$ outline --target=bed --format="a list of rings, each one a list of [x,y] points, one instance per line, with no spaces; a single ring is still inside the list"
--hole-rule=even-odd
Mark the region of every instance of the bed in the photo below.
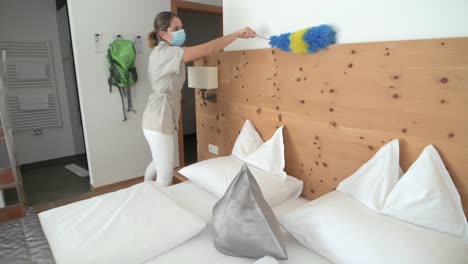
[[[46,239],[42,228],[48,229],[47,223],[42,227],[37,215],[31,215],[24,218],[0,225],[0,252],[0,263],[54,263],[53,250],[61,244],[80,239],[73,237],[73,232],[68,232],[58,239],[51,236]],[[178,246],[146,262],[147,263],[211,263],[215,264],[230,263],[254,263],[254,259],[232,257],[221,254],[214,247],[210,224],[197,235]],[[199,187],[189,180],[166,188],[168,192],[177,203],[199,216],[208,223],[210,223],[213,206],[219,199],[214,195]],[[290,259],[280,263],[303,263],[304,258],[314,263],[331,263],[324,258],[303,246],[283,229]],[[273,207],[274,212],[279,216],[306,203],[307,199],[301,198],[288,200]],[[67,219],[60,223],[53,223],[55,229],[67,230],[67,226],[72,225]],[[92,203],[87,203],[85,207],[99,207],[105,197],[100,199],[94,199]],[[79,223],[80,212],[75,213],[62,210],[59,217],[72,213]],[[174,226],[167,226],[172,230],[180,227]]]
[[[468,244],[441,233],[428,230],[385,216],[380,216],[347,194],[335,191],[312,202],[303,198],[292,198],[271,207],[279,219],[292,217],[292,221],[281,223],[288,229],[290,224],[315,230],[312,236],[317,238],[315,247],[321,250],[320,254],[307,247],[307,242],[301,241],[303,235],[295,236],[282,228],[289,259],[279,263],[314,263],[318,264],[333,263],[324,257],[329,249],[345,259],[334,263],[375,263],[363,261],[348,261],[347,255],[354,254],[353,259],[358,259],[363,255],[369,255],[379,260],[386,254],[391,258],[399,258],[398,263],[438,263],[449,258],[450,263],[463,263],[468,257]],[[72,230],[83,225],[83,219],[94,213],[85,208],[106,211],[110,203],[115,204],[123,203],[118,198],[120,193],[141,205],[141,199],[149,200],[147,196],[143,195],[132,196],[127,194],[133,189],[139,190],[139,186],[152,185],[156,183],[142,183],[123,190],[48,211],[55,215],[50,222],[42,216],[42,225],[37,216],[33,215],[1,225],[0,263],[55,263],[54,258],[60,257],[58,263],[90,263],[84,254],[95,254],[84,250],[77,255],[71,256],[72,261],[63,261],[61,245],[71,244],[71,250],[77,250],[81,243],[88,243],[90,238],[96,233],[111,231],[118,234],[110,239],[126,239],[132,235],[130,231],[119,234],[115,228],[108,229],[96,222],[97,229],[91,230],[91,234],[85,234],[86,240]],[[171,200],[199,217],[208,224],[176,246],[171,246],[142,262],[131,248],[139,249],[144,247],[144,242],[155,235],[150,231],[138,234],[136,238],[125,251],[124,258],[112,261],[96,262],[92,263],[153,263],[157,264],[186,263],[239,264],[255,263],[256,259],[227,256],[218,252],[213,243],[212,222],[212,210],[219,198],[189,180],[164,189]],[[309,217],[300,213],[301,211],[328,199],[332,201],[331,205],[326,202],[318,206],[318,213]],[[187,228],[180,224],[191,219],[186,218],[171,225],[166,225],[169,234],[178,234],[174,231]],[[98,242],[105,244],[105,254],[114,254],[121,249],[115,247],[108,241],[102,239]],[[139,211],[133,218],[150,218],[152,214]],[[128,214],[128,208],[118,206],[123,210],[111,215],[117,217]],[[421,259],[421,255],[427,259],[439,258],[434,261],[416,262],[408,258]],[[159,215],[172,213],[173,209],[159,210]],[[107,218],[105,213],[95,217],[97,221]],[[349,216],[356,213],[355,206],[360,207],[357,217]],[[396,241],[400,242],[389,250],[387,245],[392,245]],[[333,199],[334,194],[340,196],[346,199]],[[130,201],[125,201],[133,208],[138,208]],[[427,248],[432,248],[433,252],[427,253]],[[77,206],[84,210],[75,210]],[[299,211],[299,217],[293,215]],[[371,253],[365,253],[361,250],[367,250]],[[361,246],[354,247],[354,243]],[[308,241],[314,243],[314,239]]]
[[[401,147],[401,156],[396,159],[406,172],[427,145],[433,144],[440,154],[453,181],[452,191],[458,191],[466,211],[468,207],[468,178],[464,173],[467,169],[466,113],[468,56],[461,56],[467,53],[468,38],[364,43],[331,46],[327,51],[305,56],[298,56],[269,49],[229,52],[224,52],[201,61],[196,65],[219,66],[220,86],[216,91],[219,103],[204,106],[197,95],[197,128],[198,156],[201,161],[215,158],[204,146],[218,144],[220,156],[230,155],[242,124],[249,118],[263,137],[270,135],[280,126],[285,126],[284,149],[287,172],[303,181],[302,198],[288,200],[272,207],[277,216],[281,217],[287,212],[333,193],[337,186],[377,152],[380,147],[399,139]],[[162,252],[159,256],[146,259],[146,263],[253,263],[255,260],[225,256],[214,248],[210,225],[212,208],[219,198],[192,180],[166,188],[172,199],[208,224],[201,232],[177,246]],[[323,257],[328,253],[323,250],[320,255],[298,242],[298,238],[283,230],[290,258],[282,263],[331,263]],[[373,245],[357,234],[347,237],[336,231],[334,239],[326,246],[343,245],[342,252],[356,239],[364,246],[356,257]],[[395,227],[425,233],[424,238],[441,237],[435,230],[428,233],[419,227],[394,219],[384,218]],[[406,246],[400,249],[430,245],[428,253],[443,248],[429,239],[422,240],[421,245],[403,243],[412,239],[397,244]],[[328,217],[345,232],[349,221],[334,217]],[[359,224],[360,231],[374,231],[375,239],[380,239],[378,231]],[[331,239],[330,233],[341,229],[331,226],[322,238]],[[422,181],[418,180],[407,189],[413,194]],[[21,235],[20,221],[9,226]],[[168,230],[184,229],[180,224],[167,225]],[[44,243],[40,248],[45,257],[50,251]],[[45,241],[36,228],[37,241]],[[381,222],[377,213],[365,211],[371,215]],[[454,238],[444,237],[441,241],[453,242]],[[1,253],[0,262],[5,262],[5,254]],[[361,210],[368,210],[359,205],[353,204]],[[382,263],[361,261],[356,263]],[[0,250],[12,249],[0,246]],[[458,212],[462,213],[460,202]],[[452,253],[448,247],[445,253]],[[0,231],[0,236],[8,233]],[[466,263],[462,261],[446,263]],[[466,249],[461,256],[468,254]],[[37,221],[33,216],[30,220]]]
[[[428,145],[433,144],[439,153],[459,195],[464,209],[468,213],[467,141],[465,136],[468,132],[466,111],[468,94],[468,77],[468,38],[446,38],[436,39],[331,45],[326,51],[300,56],[271,49],[231,51],[219,53],[196,62],[195,66],[213,66],[218,68],[220,82],[219,88],[212,91],[217,94],[218,102],[205,105],[200,97],[195,96],[198,156],[199,160],[207,160],[218,157],[208,151],[207,144],[219,145],[219,155],[230,155],[245,120],[251,120],[262,137],[267,137],[275,133],[278,127],[284,126],[286,172],[304,181],[302,196],[308,200],[316,200],[334,191],[340,183],[378,152],[380,148],[395,139],[400,141],[399,164],[406,173]],[[416,194],[420,179],[407,189]],[[288,235],[288,245],[298,243]],[[170,258],[171,252],[160,257]],[[291,254],[291,262],[296,254]]]

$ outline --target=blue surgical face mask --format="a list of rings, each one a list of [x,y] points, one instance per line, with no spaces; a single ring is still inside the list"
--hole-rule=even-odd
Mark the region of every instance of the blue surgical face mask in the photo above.
[[[171,33],[172,35],[172,40],[170,41],[171,45],[176,46],[182,46],[184,43],[186,39],[186,35],[184,30],[182,29]]]

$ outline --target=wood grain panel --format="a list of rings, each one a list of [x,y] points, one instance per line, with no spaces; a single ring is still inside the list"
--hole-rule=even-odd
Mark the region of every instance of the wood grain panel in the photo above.
[[[196,65],[218,66],[220,88],[216,90],[219,102],[203,105],[200,96],[196,96],[198,155],[200,160],[215,157],[208,152],[208,143],[219,146],[219,155],[229,155],[239,131],[246,119],[250,119],[264,139],[268,139],[277,127],[285,125],[284,133],[287,173],[305,181],[303,196],[309,199],[313,199],[333,190],[341,180],[350,175],[373,155],[380,147],[394,138],[400,139],[400,163],[405,171],[413,163],[426,145],[433,144],[441,155],[461,195],[464,208],[468,211],[468,38],[425,40],[366,43],[334,45],[319,53],[301,56],[272,49],[225,52],[197,61]]]
[[[16,187],[14,178],[13,173],[11,168],[0,168],[0,185],[11,185],[15,186],[12,188]]]
[[[19,204],[14,205],[9,206],[1,208],[0,209],[0,223],[5,222],[23,217],[24,215],[23,210]]]

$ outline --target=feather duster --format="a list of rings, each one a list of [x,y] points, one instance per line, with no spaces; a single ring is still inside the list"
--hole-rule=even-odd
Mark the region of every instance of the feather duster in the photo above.
[[[320,50],[325,48],[330,45],[334,44],[336,41],[336,33],[331,26],[327,25],[322,25],[314,27],[307,28],[297,31],[290,33],[285,33],[277,35],[272,36],[269,38],[263,38],[269,40],[269,43],[272,48],[278,48],[284,51],[291,51],[297,54],[302,54],[313,53]]]

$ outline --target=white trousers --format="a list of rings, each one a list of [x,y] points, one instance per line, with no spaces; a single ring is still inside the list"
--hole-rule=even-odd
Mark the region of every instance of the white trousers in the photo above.
[[[145,129],[143,129],[144,135],[149,144],[152,156],[152,162],[147,166],[144,177],[145,181],[155,180],[163,186],[168,186],[172,184],[173,173],[173,169],[178,166],[179,161],[178,156],[178,142],[177,131],[173,134],[167,134]]]

